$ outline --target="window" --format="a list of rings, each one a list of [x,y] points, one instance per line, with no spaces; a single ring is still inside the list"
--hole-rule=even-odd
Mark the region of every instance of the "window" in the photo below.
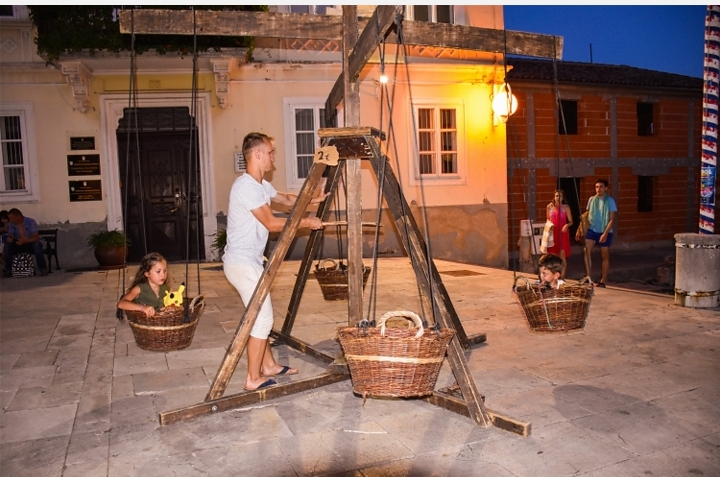
[[[318,129],[328,127],[335,127],[325,121],[325,98],[285,98],[285,120],[287,171],[288,188],[296,189],[301,187],[308,174],[313,162],[315,150],[320,144],[320,140],[317,134]]]
[[[0,18],[13,18],[15,17],[15,13],[14,8],[12,5],[0,5]]]
[[[558,133],[561,135],[578,135],[578,102],[574,100],[561,100],[561,113],[558,117]]]
[[[462,149],[464,134],[462,126],[464,116],[462,104],[434,104],[422,102],[414,106],[415,124],[417,132],[416,142],[411,149],[415,151],[416,161],[414,179],[463,179],[464,165],[464,153]]]
[[[35,180],[35,164],[34,133],[32,113],[32,105],[28,103],[14,105],[0,105],[0,153],[2,157],[2,179],[0,183],[0,199],[5,202],[20,201],[25,201],[37,199],[37,192],[33,187]]]
[[[653,103],[641,102],[637,102],[637,109],[638,133],[639,136],[654,136],[654,107]]]
[[[454,13],[453,6],[449,5],[424,5],[420,6],[416,5],[411,5],[410,10],[412,13],[412,20],[417,21],[444,23],[454,23]]]
[[[638,201],[638,212],[653,212],[653,192],[654,176],[638,176],[638,187],[637,191]]]

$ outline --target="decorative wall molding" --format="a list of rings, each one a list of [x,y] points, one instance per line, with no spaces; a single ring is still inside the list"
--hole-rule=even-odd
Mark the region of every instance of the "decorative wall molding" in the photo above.
[[[67,83],[72,87],[73,95],[77,103],[78,108],[82,113],[86,113],[90,108],[90,82],[92,73],[90,69],[85,66],[83,62],[79,61],[61,62],[61,71],[66,77]]]

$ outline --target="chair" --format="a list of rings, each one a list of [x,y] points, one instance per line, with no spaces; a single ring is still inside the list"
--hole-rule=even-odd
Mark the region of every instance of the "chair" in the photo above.
[[[38,232],[39,236],[45,241],[45,246],[43,250],[44,255],[47,257],[48,264],[48,272],[51,273],[52,272],[51,261],[52,257],[55,256],[56,266],[56,270],[60,270],[57,251],[57,236],[58,228],[54,229],[39,230]]]

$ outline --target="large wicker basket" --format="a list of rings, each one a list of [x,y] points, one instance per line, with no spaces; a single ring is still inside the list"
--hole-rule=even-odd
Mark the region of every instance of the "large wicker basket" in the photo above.
[[[542,332],[560,332],[584,328],[594,290],[592,284],[564,285],[557,289],[543,287],[536,285],[530,285],[526,277],[518,277],[514,289],[516,293],[524,314],[532,330]],[[524,285],[517,285],[520,280],[524,281]]]
[[[421,320],[416,313],[405,311],[387,312],[378,322],[378,328],[345,327],[338,330],[338,336],[348,364],[354,391],[364,397],[418,397],[432,394],[449,342],[455,334],[454,330],[444,328],[439,333],[434,331],[424,332]],[[387,320],[393,317],[401,317],[412,320],[407,329],[386,327]]]
[[[348,299],[348,270],[338,266],[334,260],[330,259],[325,259],[322,263],[317,265],[314,273],[319,284],[325,301],[339,301]],[[363,289],[364,289],[371,271],[371,267],[364,267],[363,272]]]
[[[200,295],[193,299],[189,305],[189,323],[185,322],[184,307],[167,307],[157,312],[151,317],[147,317],[144,312],[126,310],[126,315],[138,347],[151,351],[171,351],[187,348],[191,344],[201,314],[204,308],[204,297]]]

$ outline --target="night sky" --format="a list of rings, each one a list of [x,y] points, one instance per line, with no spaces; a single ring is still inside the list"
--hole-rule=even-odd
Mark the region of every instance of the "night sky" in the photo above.
[[[564,36],[564,49],[563,60],[590,62],[590,44],[592,44],[592,62],[597,63],[634,66],[642,68],[697,77],[703,77],[704,36],[706,5],[678,6],[513,6],[505,5],[504,9],[505,29]]]

